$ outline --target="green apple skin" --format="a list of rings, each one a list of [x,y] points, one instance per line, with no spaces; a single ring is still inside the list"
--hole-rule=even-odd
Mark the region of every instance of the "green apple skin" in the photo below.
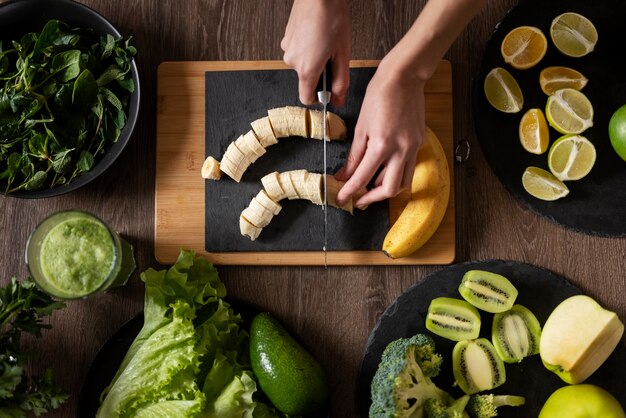
[[[571,384],[580,383],[575,381],[575,380],[568,371],[565,371],[561,366],[555,365],[550,364],[544,361],[542,361],[543,365],[550,371],[554,373],[562,379],[565,383]]]
[[[624,410],[616,398],[603,388],[589,384],[581,384],[562,387],[554,392],[547,400],[540,412],[539,418],[626,418]]]

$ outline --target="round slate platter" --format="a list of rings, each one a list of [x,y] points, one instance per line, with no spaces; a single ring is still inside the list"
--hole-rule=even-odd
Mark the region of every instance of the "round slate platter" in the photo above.
[[[431,299],[442,296],[460,298],[458,286],[464,273],[473,269],[485,270],[504,275],[515,285],[519,292],[516,302],[529,308],[543,325],[552,310],[563,300],[571,296],[582,292],[563,278],[551,272],[531,265],[509,261],[493,260],[478,262],[468,262],[447,267],[431,275],[408,289],[391,304],[383,313],[367,341],[358,378],[357,395],[358,408],[361,416],[366,418],[370,403],[370,385],[379,363],[384,347],[397,338],[413,336],[417,333],[426,333],[435,339],[436,349],[443,357],[443,364],[440,374],[432,380],[456,399],[464,394],[454,385],[451,362],[451,354],[455,343],[432,334],[425,329],[425,318]],[[490,392],[498,394],[508,394],[526,396],[526,405],[518,408],[501,407],[498,417],[536,417],[550,394],[566,384],[557,376],[543,367],[539,355],[526,358],[520,364],[506,364],[506,383]],[[605,388],[626,405],[626,347],[621,343],[606,362],[586,381]],[[481,336],[490,339],[493,314],[481,311]]]
[[[623,19],[626,14],[626,3],[622,0],[522,0],[497,27],[487,45],[479,75],[474,81],[474,112],[477,135],[485,155],[495,173],[510,192],[533,211],[563,226],[583,233],[605,236],[626,236],[626,163],[613,151],[608,135],[608,122],[614,111],[626,102],[626,48]],[[529,166],[536,166],[548,170],[547,153],[536,155],[526,152],[519,142],[518,128],[521,117],[530,107],[545,110],[547,98],[539,86],[539,71],[549,66],[567,66],[582,72],[590,81],[583,90],[594,106],[594,126],[583,133],[597,148],[597,161],[589,175],[578,181],[566,182],[571,194],[555,202],[546,202],[528,195],[521,184],[522,173]],[[559,52],[550,41],[549,30],[553,18],[567,11],[577,12],[589,18],[597,28],[599,40],[594,51],[582,58],[569,58]],[[529,70],[517,70],[505,63],[500,52],[501,42],[510,30],[521,25],[536,26],[542,30],[548,39],[548,52],[541,62]],[[493,67],[502,67],[508,70],[518,82],[524,95],[523,110],[516,114],[505,114],[494,109],[485,98],[483,87],[485,76]],[[550,127],[551,144],[562,135]]]
[[[96,355],[85,377],[80,391],[76,417],[81,418],[95,416],[100,405],[100,396],[104,389],[108,386],[115,375],[123,359],[135,338],[143,326],[143,313],[139,313],[124,324],[105,342]],[[248,329],[253,317],[260,312],[258,308],[246,302],[234,300],[228,300],[235,313],[241,315],[243,322],[240,326],[244,329]]]

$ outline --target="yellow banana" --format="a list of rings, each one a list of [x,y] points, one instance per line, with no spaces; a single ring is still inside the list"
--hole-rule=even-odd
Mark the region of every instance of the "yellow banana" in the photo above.
[[[399,217],[387,233],[383,245],[383,252],[393,259],[409,256],[428,241],[437,229],[443,219],[448,203],[450,192],[450,173],[445,153],[437,137],[430,129],[426,127],[426,137],[425,142],[419,151],[411,187],[411,198]]]
[[[219,180],[221,176],[220,163],[212,157],[210,155],[204,162],[201,170],[201,174],[203,178],[213,180]]]

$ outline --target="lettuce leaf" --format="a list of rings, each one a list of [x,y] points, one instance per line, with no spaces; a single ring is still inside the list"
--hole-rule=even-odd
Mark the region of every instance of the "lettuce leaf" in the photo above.
[[[109,387],[102,394],[103,399],[97,417],[175,417],[232,418],[274,417],[271,408],[254,400],[257,388],[250,366],[248,351],[249,338],[247,332],[241,328],[242,320],[225,300],[226,290],[215,269],[207,260],[190,251],[182,250],[176,263],[170,269],[158,271],[149,268],[140,275],[145,284],[144,325],[129,349]]]

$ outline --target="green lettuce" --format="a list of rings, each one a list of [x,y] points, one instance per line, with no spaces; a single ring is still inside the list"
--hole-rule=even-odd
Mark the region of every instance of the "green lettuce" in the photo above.
[[[256,400],[257,388],[250,366],[248,354],[248,333],[241,328],[242,320],[225,300],[226,290],[215,269],[207,260],[190,251],[182,250],[176,263],[167,270],[149,269],[141,274],[141,279],[145,282],[144,325],[129,349],[109,387],[102,393],[102,401],[97,417],[137,417],[266,418],[277,417],[272,408]]]

